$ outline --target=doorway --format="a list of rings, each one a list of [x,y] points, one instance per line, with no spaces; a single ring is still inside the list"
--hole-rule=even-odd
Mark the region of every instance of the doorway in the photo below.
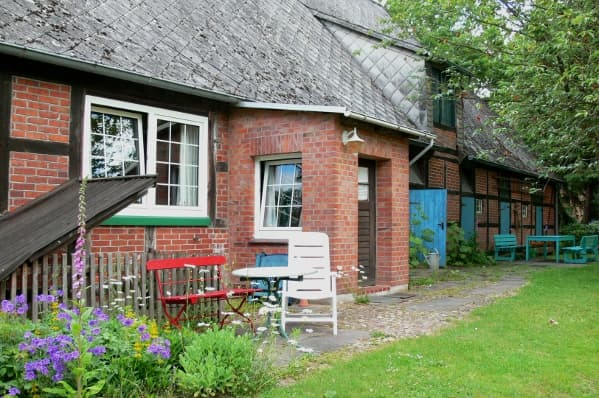
[[[358,168],[358,263],[364,273],[359,273],[358,286],[370,286],[375,285],[376,279],[376,191],[376,162],[360,158]]]

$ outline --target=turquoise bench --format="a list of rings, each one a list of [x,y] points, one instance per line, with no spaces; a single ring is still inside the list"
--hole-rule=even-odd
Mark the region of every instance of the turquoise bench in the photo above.
[[[594,262],[598,255],[599,235],[588,235],[581,237],[579,246],[575,246],[567,247],[563,248],[564,258],[564,262],[569,263],[585,263],[590,260]]]
[[[496,261],[515,261],[516,257],[516,253],[517,249],[522,249],[526,246],[522,245],[518,245],[516,236],[512,234],[498,234],[494,236],[494,251],[495,249],[494,257]]]

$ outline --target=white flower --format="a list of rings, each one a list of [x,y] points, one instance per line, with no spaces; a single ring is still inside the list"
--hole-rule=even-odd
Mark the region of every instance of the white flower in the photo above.
[[[309,333],[310,334],[314,332],[313,329],[307,328],[309,329],[305,329],[306,333]]]
[[[263,326],[259,327],[255,330],[260,333],[261,333],[267,330],[267,328]]]
[[[206,327],[210,326],[210,324],[203,322],[199,322],[197,325],[197,327]]]

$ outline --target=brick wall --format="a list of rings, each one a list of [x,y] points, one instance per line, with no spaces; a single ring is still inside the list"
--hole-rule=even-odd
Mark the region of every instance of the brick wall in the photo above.
[[[70,112],[70,99],[71,93],[70,86],[19,77],[14,77],[12,85],[11,132],[11,137],[53,142],[69,143]]]
[[[14,77],[12,81],[12,93],[10,131],[11,138],[43,142],[68,144],[69,140],[70,112],[70,86],[19,77]],[[48,192],[68,179],[69,157],[65,156],[36,153],[11,151],[9,157],[9,177],[8,210],[11,211],[44,193]]]
[[[235,137],[235,144],[230,147],[229,167],[230,171],[229,219],[231,238],[230,255],[236,258],[239,264],[253,264],[257,252],[287,252],[286,241],[278,245],[272,242],[254,241],[254,217],[255,161],[256,156],[279,154],[302,154],[302,227],[304,231],[320,231],[329,234],[331,246],[331,263],[333,269],[340,267],[347,271],[357,264],[357,232],[358,221],[357,186],[358,154],[348,152],[341,142],[341,132],[349,127],[341,125],[338,115],[273,111],[238,110],[232,114],[229,125],[231,137]],[[377,283],[395,286],[408,283],[408,251],[409,211],[408,188],[409,184],[407,139],[401,136],[385,136],[368,130],[367,126],[360,126],[358,134],[366,141],[360,156],[377,159],[377,225],[379,232],[377,236]],[[339,292],[348,292],[357,286],[357,273],[338,281]]]

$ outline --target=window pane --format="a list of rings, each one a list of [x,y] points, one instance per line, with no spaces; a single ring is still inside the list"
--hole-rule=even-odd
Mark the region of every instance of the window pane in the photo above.
[[[297,162],[271,162],[266,164],[264,179],[265,183],[262,200],[263,216],[262,225],[265,227],[282,227],[284,228],[301,226],[302,190],[301,163]]]
[[[103,112],[93,111],[91,115],[91,172],[93,178],[113,177],[129,175],[137,175],[141,172],[139,151],[138,118]]]
[[[157,191],[157,204],[173,206],[199,206],[198,194],[199,170],[199,140],[200,130],[198,126],[191,125],[163,120],[157,120],[158,137],[157,148],[157,166],[158,182],[162,185],[160,197]]]

